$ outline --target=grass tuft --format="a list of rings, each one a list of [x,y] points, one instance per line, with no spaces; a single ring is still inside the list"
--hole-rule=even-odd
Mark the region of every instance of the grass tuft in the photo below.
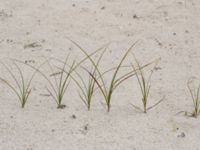
[[[53,58],[49,58],[44,61],[47,62],[48,66],[52,73],[53,74],[49,76],[47,75],[39,69],[34,67],[34,66],[27,64],[25,65],[27,65],[33,69],[37,72],[44,77],[44,79],[48,82],[50,86],[48,87],[46,87],[46,89],[51,96],[55,101],[58,109],[62,109],[66,107],[67,106],[62,103],[63,102],[63,98],[69,85],[70,81],[70,75],[75,68],[75,62],[74,60],[70,66],[68,65],[67,64],[69,57],[69,55],[68,55],[64,62],[60,72],[58,73],[53,73],[55,72],[53,67],[51,63],[49,62],[53,60]],[[65,74],[64,69],[65,71],[67,66],[68,68],[68,74]],[[50,78],[51,77],[53,77],[53,80]],[[19,62],[24,63],[22,62],[18,60]]]
[[[55,83],[55,85],[53,84],[51,80],[47,80],[49,83],[51,87],[52,91],[48,88],[46,88],[47,90],[53,98],[57,104],[57,108],[60,109],[64,108],[67,106],[63,104],[62,105],[63,98],[70,83],[70,75],[72,72],[75,66],[75,61],[73,61],[73,62],[69,67],[68,75],[67,73],[66,75],[64,71],[66,70],[68,58],[69,58],[69,55],[68,55],[64,63],[62,69],[61,67],[61,71],[60,74],[56,75],[59,77],[57,79],[55,75],[53,75],[53,76]],[[51,69],[52,73],[54,73],[54,71],[52,66],[49,62],[48,64],[50,69]]]
[[[38,71],[34,71],[31,75],[29,79],[30,80],[25,81],[24,75],[21,69],[18,64],[14,61],[13,62],[14,65],[18,71],[19,75],[19,79],[17,76],[9,67],[2,62],[0,62],[8,72],[12,78],[13,80],[13,82],[9,82],[9,81],[1,77],[0,76],[0,80],[4,83],[15,93],[19,100],[21,104],[21,107],[24,108],[26,103],[27,103],[27,101],[31,92],[31,83],[33,79],[37,72]],[[44,63],[40,65],[37,69],[39,69],[43,64],[44,66]]]
[[[137,78],[137,81],[139,85],[141,93],[142,93],[142,98],[143,108],[143,112],[146,113],[148,112],[146,111],[154,107],[159,104],[162,100],[157,103],[154,105],[150,107],[147,107],[147,105],[149,100],[149,96],[151,85],[151,78],[154,71],[160,59],[156,60],[155,63],[153,70],[151,70],[150,76],[146,77],[143,71],[142,67],[139,62],[134,55],[133,55],[135,59],[136,63],[136,65],[132,65],[132,67],[134,71]],[[136,109],[140,109],[141,110],[140,108],[134,105],[133,105]]]
[[[123,82],[129,78],[133,76],[133,71],[130,72],[118,78],[117,79],[117,75],[125,59],[132,49],[133,47],[137,42],[132,45],[131,46],[126,52],[123,56],[118,65],[117,66],[117,67],[110,69],[107,71],[102,73],[99,68],[98,66],[88,54],[80,45],[75,42],[71,40],[88,58],[91,62],[95,69],[96,74],[94,76],[93,72],[92,72],[85,68],[85,69],[89,74],[97,85],[101,92],[103,96],[106,103],[107,109],[108,113],[109,112],[111,107],[111,103],[112,95],[115,89]],[[111,71],[109,70],[113,70],[114,72],[111,79],[110,83],[108,87],[106,86],[105,81],[104,75],[105,73]]]
[[[15,61],[17,61],[24,64],[28,66],[37,72],[44,77],[44,78],[48,83],[50,86],[46,88],[48,92],[55,101],[58,109],[62,109],[66,107],[67,106],[63,104],[63,99],[66,92],[70,83],[71,75],[76,69],[78,67],[85,61],[89,58],[86,57],[82,59],[82,60],[77,63],[74,61],[73,61],[70,66],[68,63],[69,57],[69,55],[68,55],[65,60],[66,61],[63,61],[57,58],[53,57],[46,58],[46,61],[44,62],[47,62],[48,66],[52,73],[50,76],[50,77],[38,68],[36,68],[33,66],[29,64],[25,64],[24,62],[17,60]],[[55,66],[55,68],[53,66],[50,62],[50,61],[54,60],[62,64],[62,67]],[[96,50],[96,51],[92,53],[89,55],[90,57],[98,52],[100,50]],[[55,72],[54,70],[56,68],[59,69],[59,72]],[[53,80],[50,78],[51,76],[53,79]],[[44,58],[46,57],[41,56]]]
[[[191,114],[191,116],[196,118],[199,114],[200,112],[200,82],[196,88],[192,88],[191,85],[193,82],[194,84],[194,79],[190,79],[187,84],[189,90],[193,103],[194,110],[193,111]]]
[[[91,108],[91,104],[92,100],[95,90],[95,81],[93,77],[97,78],[97,68],[99,64],[99,63],[101,60],[106,49],[101,53],[101,54],[98,59],[96,63],[95,61],[95,66],[97,66],[97,67],[93,67],[92,65],[92,68],[90,72],[92,73],[92,76],[89,75],[88,80],[84,80],[81,74],[76,71],[75,72],[76,76],[80,79],[80,81],[75,78],[72,76],[71,76],[72,78],[75,82],[79,88],[81,92],[79,94],[80,99],[81,99],[86,106],[88,110],[88,112]],[[82,66],[82,70],[83,69],[87,71],[87,69],[86,68]],[[101,47],[100,49],[102,49]]]

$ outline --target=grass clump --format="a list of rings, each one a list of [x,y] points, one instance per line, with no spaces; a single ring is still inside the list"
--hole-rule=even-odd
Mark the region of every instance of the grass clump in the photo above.
[[[69,85],[70,81],[70,75],[75,68],[75,61],[73,61],[71,65],[68,65],[67,63],[69,58],[69,54],[62,64],[61,71],[55,73],[54,69],[55,69],[51,63],[51,60],[52,62],[53,58],[46,58],[46,61],[51,72],[51,73],[50,77],[44,73],[44,72],[39,69],[34,67],[34,66],[27,64],[25,65],[27,65],[33,69],[37,72],[48,82],[49,86],[50,87],[45,87],[48,92],[50,95],[55,101],[58,109],[62,109],[66,107],[67,106],[63,104],[63,98]],[[68,66],[68,74],[65,73],[65,71]],[[24,62],[18,61],[22,63]],[[52,76],[53,80],[51,78]]]
[[[104,72],[101,72],[98,66],[88,54],[81,46],[76,43],[77,42],[72,41],[88,58],[91,62],[95,69],[96,74],[94,76],[93,72],[92,72],[85,68],[85,69],[89,74],[92,78],[94,82],[95,82],[97,86],[100,90],[103,96],[106,103],[108,113],[110,111],[111,105],[112,95],[115,89],[123,82],[132,76],[133,76],[133,71],[130,72],[125,74],[118,78],[117,77],[119,71],[121,67],[123,67],[122,65],[125,59],[132,49],[133,47],[136,43],[133,44],[125,53],[121,59],[117,67],[110,69]],[[112,71],[111,70],[115,72],[113,74],[111,80],[107,88],[105,81],[104,74],[110,71]],[[102,53],[101,56],[103,55]]]
[[[0,80],[8,86],[16,95],[21,104],[21,107],[24,108],[26,103],[27,103],[29,96],[31,92],[31,84],[33,79],[37,72],[38,71],[35,71],[31,74],[29,79],[27,80],[25,80],[25,78],[21,68],[19,66],[14,60],[13,63],[18,72],[19,76],[19,78],[8,66],[1,62],[1,63],[7,71],[13,80],[14,81],[9,82],[9,81],[1,77],[0,76]],[[37,69],[41,67],[43,64],[37,68]]]
[[[48,82],[49,86],[50,87],[46,87],[46,89],[50,95],[55,101],[58,109],[62,109],[66,107],[65,103],[64,105],[63,103],[63,99],[68,87],[70,83],[70,77],[71,73],[75,70],[76,66],[75,61],[73,61],[71,65],[68,65],[67,63],[69,58],[69,54],[63,63],[63,60],[62,62],[62,67],[57,67],[56,65],[56,68],[59,68],[59,72],[56,72],[54,67],[53,66],[50,61],[54,60],[52,59],[57,60],[54,58],[48,58],[50,59],[46,60],[49,68],[51,70],[51,74],[50,77],[40,70],[30,65],[28,66],[30,67],[37,71],[41,75],[42,75],[47,82]],[[68,72],[66,75],[66,70],[68,70]],[[53,79],[50,78],[52,77]]]
[[[101,60],[106,49],[101,53],[101,54],[96,62],[94,60],[96,67],[92,66],[91,71],[90,71],[92,75],[93,76],[89,75],[88,78],[88,80],[84,80],[81,74],[76,71],[75,72],[76,76],[80,79],[80,81],[77,79],[73,77],[75,76],[71,76],[72,78],[75,82],[79,88],[81,92],[79,92],[79,96],[80,98],[86,106],[88,110],[88,112],[91,108],[91,104],[94,93],[96,89],[95,88],[95,81],[93,77],[97,78],[97,68],[99,64],[99,63]],[[87,71],[87,69],[86,68],[82,66],[82,70],[83,69]],[[102,49],[101,47],[100,49]]]
[[[198,83],[197,87],[193,87],[192,89],[191,85],[193,82],[194,84],[194,79],[190,79],[192,80],[189,80],[187,84],[193,103],[193,108],[194,108],[193,112],[189,115],[196,118],[198,116],[200,112],[200,83]],[[186,114],[187,116],[187,113]]]
[[[68,74],[64,74],[66,73],[64,72],[67,66],[67,62],[69,57],[68,56],[70,55],[68,55],[61,69],[61,73],[60,71],[59,74],[54,74],[54,71],[52,65],[49,63],[48,63],[50,70],[51,68],[52,74],[51,76],[54,78],[55,84],[55,86],[50,79],[48,79],[46,75],[42,74],[48,82],[51,87],[52,91],[47,87],[46,88],[49,93],[53,98],[55,101],[57,105],[57,108],[61,108],[61,109],[66,107],[66,105],[62,104],[63,98],[70,83],[70,75],[74,69],[75,65],[75,61],[73,61],[73,62],[69,67],[69,69]],[[58,78],[55,77],[58,76]]]
[[[146,77],[141,66],[139,62],[134,55],[133,55],[135,59],[136,63],[136,65],[132,65],[132,67],[135,73],[137,79],[138,85],[139,83],[140,90],[142,94],[142,95],[143,110],[142,111],[145,113],[147,113],[147,109],[148,110],[154,107],[159,104],[162,100],[157,103],[154,105],[150,107],[147,107],[147,105],[149,100],[149,96],[151,85],[151,78],[154,71],[158,63],[158,61],[161,59],[156,60],[155,63],[153,70],[151,70],[150,76]],[[142,110],[138,107],[134,105],[133,105],[136,109],[139,109]]]
[[[44,73],[44,72],[39,69],[34,67],[34,66],[27,64],[26,64],[37,72],[44,77],[44,79],[48,82],[49,86],[50,87],[46,87],[47,90],[50,95],[55,101],[58,109],[62,109],[66,107],[67,106],[63,104],[63,99],[66,92],[70,83],[71,75],[76,69],[79,66],[86,60],[89,59],[86,57],[82,59],[82,60],[77,63],[74,61],[69,65],[68,63],[70,54],[68,55],[65,60],[66,61],[63,61],[59,59],[54,57],[46,58],[46,61],[51,72],[51,73],[50,77]],[[60,63],[63,66],[59,67],[54,65],[54,67],[51,62],[53,60]],[[91,56],[98,52],[100,50],[98,50],[88,55]],[[55,69],[59,69],[59,71],[55,71]],[[22,62],[18,60],[18,62],[24,63]],[[54,79],[51,79],[52,78]]]

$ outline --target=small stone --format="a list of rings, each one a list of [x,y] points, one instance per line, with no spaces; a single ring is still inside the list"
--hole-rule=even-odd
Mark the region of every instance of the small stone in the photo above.
[[[84,127],[84,130],[88,131],[86,130],[88,130],[88,126],[90,125],[86,124]]]
[[[42,39],[41,42],[44,43],[47,41],[44,39]]]
[[[134,19],[138,19],[138,17],[135,13],[133,16]]]
[[[180,138],[184,138],[186,136],[184,132],[183,132],[176,137]]]
[[[76,115],[73,114],[71,117],[72,119],[76,119]]]
[[[50,130],[53,132],[55,132],[55,129]]]
[[[101,7],[101,10],[104,10],[105,8],[105,6]]]
[[[60,105],[56,108],[61,109],[67,108],[66,107],[66,105],[62,104],[63,105]]]

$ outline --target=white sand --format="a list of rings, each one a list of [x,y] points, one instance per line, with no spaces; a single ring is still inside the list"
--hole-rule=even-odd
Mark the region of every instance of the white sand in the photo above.
[[[72,56],[71,61],[74,58],[80,59],[84,56],[77,47],[68,41],[67,36],[77,42],[89,52],[91,52],[105,44],[111,42],[107,52],[101,64],[101,69],[105,70],[116,65],[127,48],[136,41],[140,40],[133,50],[142,64],[147,63],[157,58],[161,57],[161,61],[158,66],[160,69],[155,72],[152,79],[152,87],[149,105],[152,105],[161,99],[165,96],[165,100],[159,105],[145,114],[136,111],[130,104],[141,106],[141,94],[135,78],[132,78],[119,87],[113,95],[111,112],[107,113],[105,108],[102,106],[103,98],[99,92],[95,96],[92,103],[91,111],[89,113],[77,94],[77,88],[72,83],[65,97],[63,103],[67,105],[67,108],[60,110],[56,109],[56,105],[51,97],[40,96],[47,93],[44,88],[47,83],[41,76],[37,75],[33,85],[34,89],[26,106],[25,109],[21,109],[16,96],[3,84],[0,85],[0,150],[114,150],[196,150],[200,149],[200,118],[196,119],[175,114],[181,111],[192,111],[192,102],[186,84],[188,79],[192,76],[200,77],[200,1],[194,0],[100,0],[0,0],[0,60],[13,67],[8,58],[14,58],[22,60],[34,60],[36,64],[30,63],[33,65],[41,63],[43,59],[36,56],[53,56],[64,60],[71,49]],[[5,77],[10,80],[5,71],[1,65],[0,77]],[[38,45],[34,48],[29,48],[25,45],[36,42]],[[128,56],[125,65],[133,61],[132,57]],[[27,75],[31,70],[25,66],[23,70]],[[76,116],[76,119],[71,118],[72,114]],[[88,130],[83,129],[86,125]],[[185,136],[180,137],[184,132]]]

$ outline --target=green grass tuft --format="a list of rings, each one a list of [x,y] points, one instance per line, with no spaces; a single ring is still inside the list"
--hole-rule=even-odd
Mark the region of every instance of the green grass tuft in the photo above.
[[[34,71],[31,75],[29,80],[27,81],[25,81],[24,75],[21,69],[18,64],[14,61],[13,62],[14,65],[18,71],[19,75],[19,79],[11,69],[9,69],[9,67],[2,62],[1,63],[5,68],[8,72],[12,78],[13,80],[13,82],[9,82],[9,81],[1,77],[0,76],[0,80],[4,83],[15,93],[19,100],[21,104],[21,107],[24,108],[26,103],[27,103],[27,101],[31,92],[31,83],[33,79],[37,72],[38,71]],[[39,69],[43,64],[44,66],[44,63],[40,65],[37,69]]]
[[[133,76],[133,71],[130,72],[118,78],[117,79],[117,75],[121,67],[123,67],[122,65],[125,59],[132,49],[133,47],[136,43],[133,44],[126,52],[123,56],[118,65],[117,66],[117,67],[110,69],[107,71],[102,73],[99,68],[98,66],[88,54],[80,45],[75,42],[71,40],[88,58],[91,62],[92,64],[95,68],[96,73],[94,76],[93,72],[92,72],[85,68],[85,69],[93,79],[97,85],[101,92],[103,96],[106,103],[107,109],[108,113],[109,112],[111,107],[111,103],[112,95],[115,89],[123,82],[129,78]],[[106,87],[104,76],[104,74],[110,71],[111,70],[115,71],[114,72],[112,76],[112,78],[108,87]]]
[[[63,61],[57,58],[53,57],[46,58],[45,64],[47,61],[48,66],[52,73],[50,76],[47,75],[38,68],[35,68],[34,66],[27,64],[26,65],[28,66],[37,72],[44,77],[44,79],[48,82],[49,86],[50,87],[46,87],[46,88],[48,92],[55,101],[57,105],[58,106],[56,107],[61,109],[66,107],[67,106],[62,103],[65,94],[70,83],[71,75],[76,69],[78,67],[85,61],[89,58],[86,57],[77,63],[74,61],[71,63],[71,65],[68,64],[69,54],[65,60],[66,61]],[[62,64],[62,67],[58,67],[56,65],[54,69],[53,65],[49,62],[52,61],[54,60]],[[100,50],[97,50],[89,55],[90,57],[98,52]],[[59,69],[59,72],[55,72],[54,70],[55,68]],[[21,61],[17,60],[15,60],[21,63],[25,64],[25,63]],[[53,81],[50,77],[52,77],[54,78]],[[43,58],[45,58],[44,56]]]
[[[191,114],[191,116],[196,118],[199,114],[200,112],[200,82],[196,88],[192,88],[191,85],[194,81],[194,79],[192,79],[188,81],[187,85],[192,99],[193,103],[194,110],[193,111]]]
[[[142,67],[139,62],[134,55],[133,55],[135,59],[136,63],[136,65],[132,65],[132,67],[134,71],[137,78],[137,81],[139,85],[141,93],[142,93],[142,98],[143,108],[143,112],[146,113],[148,112],[146,111],[154,107],[162,101],[162,100],[157,103],[154,105],[148,108],[147,105],[148,105],[150,89],[151,87],[151,78],[154,71],[158,63],[159,59],[155,61],[154,60],[155,64],[153,70],[151,70],[150,76],[146,77],[143,71]],[[140,108],[134,105],[133,105],[136,109],[140,109],[141,110]]]
[[[72,78],[75,82],[79,88],[81,92],[79,94],[80,99],[81,99],[86,106],[89,111],[91,108],[91,104],[94,93],[96,91],[95,88],[95,81],[93,77],[91,76],[97,77],[97,68],[99,64],[99,63],[101,60],[106,49],[101,53],[101,54],[98,59],[96,63],[95,61],[95,64],[97,67],[93,67],[93,65],[91,70],[92,76],[89,75],[88,80],[83,79],[82,75],[76,71],[75,72],[76,76],[80,79],[79,80],[77,79],[73,76],[71,76]],[[87,71],[87,69],[86,68],[82,66],[82,70],[83,69]],[[102,49],[101,47],[100,49]]]

